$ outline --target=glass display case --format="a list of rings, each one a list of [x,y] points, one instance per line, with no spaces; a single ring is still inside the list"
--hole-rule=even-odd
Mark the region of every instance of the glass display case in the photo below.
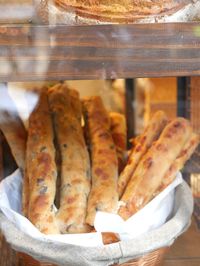
[[[17,114],[22,121],[25,129],[28,130],[28,118],[37,104],[40,92],[44,86],[49,88],[59,83],[66,84],[68,88],[77,90],[82,98],[86,96],[97,95],[101,97],[107,110],[125,115],[127,130],[127,149],[131,149],[133,144],[130,140],[141,135],[156,111],[163,110],[171,121],[177,116],[189,119],[193,129],[199,136],[200,130],[200,6],[200,1],[181,1],[177,0],[149,1],[76,1],[59,0],[53,1],[41,0],[17,0],[0,2],[0,112],[8,109]],[[183,177],[191,187],[194,199],[194,209],[195,225],[200,226],[200,151],[198,146],[193,155],[182,170]],[[1,129],[0,132],[0,181],[16,170],[18,163],[11,151],[8,143]],[[17,255],[6,242],[1,234],[0,266],[21,265],[26,265],[26,260]],[[139,264],[129,264],[132,265],[143,265],[141,260]],[[12,121],[8,113],[7,120]],[[53,265],[51,264],[33,264],[37,265]],[[10,131],[17,129],[10,127]],[[148,261],[149,265],[155,265]],[[130,265],[128,264],[115,264],[119,265]],[[198,257],[194,251],[194,256]]]

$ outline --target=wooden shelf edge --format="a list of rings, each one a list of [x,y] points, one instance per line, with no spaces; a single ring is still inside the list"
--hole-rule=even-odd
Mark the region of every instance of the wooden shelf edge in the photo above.
[[[16,25],[0,26],[0,82],[18,81],[53,80],[76,79],[104,79],[123,78],[146,77],[185,76],[196,76],[200,75],[200,22],[188,22],[186,23],[161,23],[149,24],[115,25],[77,26],[44,26]]]

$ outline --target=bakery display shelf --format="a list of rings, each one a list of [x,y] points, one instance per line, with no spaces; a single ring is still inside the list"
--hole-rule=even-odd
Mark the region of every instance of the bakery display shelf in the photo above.
[[[75,26],[49,26],[19,25],[0,25],[0,82],[15,81],[61,80],[64,79],[108,79],[121,78],[171,76],[187,76],[200,75],[200,23],[196,22],[191,22],[187,23],[167,23],[120,25]]]

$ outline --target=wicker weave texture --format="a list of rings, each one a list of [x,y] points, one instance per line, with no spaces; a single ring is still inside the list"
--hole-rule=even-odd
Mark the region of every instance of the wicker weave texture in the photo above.
[[[122,264],[115,264],[111,266],[156,266],[161,265],[162,262],[165,254],[166,254],[169,248],[165,247],[167,248],[162,248],[154,251],[136,259],[132,260],[129,261]],[[22,265],[27,266],[58,266],[53,264],[48,263],[40,262],[34,259],[26,254],[22,253],[18,253],[19,260],[23,262]]]

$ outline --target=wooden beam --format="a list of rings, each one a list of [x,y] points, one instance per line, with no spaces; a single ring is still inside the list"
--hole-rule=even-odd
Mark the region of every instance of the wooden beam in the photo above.
[[[200,22],[190,22],[188,23],[167,23],[120,25],[73,26],[0,26],[0,81],[26,81],[49,80],[78,79],[105,79],[147,77],[176,76],[189,76],[200,75]]]

